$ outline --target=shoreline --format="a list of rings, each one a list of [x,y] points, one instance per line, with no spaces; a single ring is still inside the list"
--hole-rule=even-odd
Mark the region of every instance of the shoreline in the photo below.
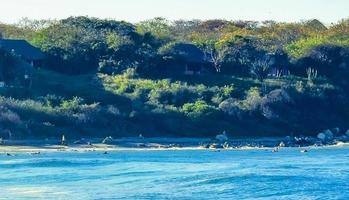
[[[297,145],[285,142],[285,138],[266,138],[232,139],[223,143],[209,138],[149,138],[145,139],[135,138],[121,138],[113,140],[110,144],[102,143],[102,139],[96,139],[88,139],[78,140],[67,145],[59,145],[59,140],[4,140],[0,147],[0,154],[26,153],[37,154],[48,152],[104,152],[104,153],[116,151],[151,151],[182,150],[209,150],[213,151],[228,150],[278,150],[282,148],[300,148],[305,149],[309,148],[330,147],[349,147],[349,141],[334,141],[328,144],[320,144],[314,143],[306,145]]]

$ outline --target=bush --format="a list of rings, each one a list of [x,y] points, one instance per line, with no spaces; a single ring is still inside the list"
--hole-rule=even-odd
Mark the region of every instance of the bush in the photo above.
[[[181,111],[190,117],[195,118],[201,117],[208,114],[214,110],[215,110],[213,107],[208,105],[205,101],[199,100],[194,103],[187,103],[183,105]]]
[[[83,103],[83,99],[79,97],[74,97],[73,99],[69,100],[63,100],[63,102],[61,104],[61,108],[65,110],[70,110],[75,111],[79,109],[81,104]]]
[[[271,92],[261,99],[260,106],[261,111],[263,116],[267,118],[268,119],[278,119],[280,116],[280,114],[287,115],[285,112],[289,112],[289,108],[292,103],[294,103],[290,96],[285,90],[281,89],[277,89],[272,91]]]
[[[240,107],[239,103],[240,103],[239,101],[235,99],[230,98],[226,100],[219,104],[219,109],[225,113],[231,116],[233,116],[237,118],[241,118],[242,116],[242,112],[243,112]]]

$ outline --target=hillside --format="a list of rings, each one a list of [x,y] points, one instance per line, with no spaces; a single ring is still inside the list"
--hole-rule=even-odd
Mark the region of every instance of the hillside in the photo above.
[[[344,110],[336,103],[331,101],[342,94],[331,85],[321,80],[311,84],[305,79],[268,79],[262,83],[248,79],[242,79],[234,77],[226,77],[220,86],[211,86],[207,83],[208,77],[200,77],[206,81],[192,79],[190,83],[164,79],[154,80],[135,77],[127,73],[120,75],[112,76],[100,74],[90,74],[74,76],[65,75],[45,70],[37,70],[34,77],[32,88],[1,88],[1,121],[3,134],[6,134],[5,130],[11,130],[14,137],[58,137],[63,133],[72,138],[87,137],[104,137],[110,135],[115,137],[144,135],[149,136],[185,136],[189,137],[212,136],[225,130],[237,137],[248,136],[287,136],[296,131],[300,134],[312,135],[327,127],[344,127],[346,123],[346,115],[341,116],[337,109]]]
[[[137,24],[83,17],[50,22],[36,29],[12,25],[0,26],[1,35],[6,39],[25,39],[45,53],[43,67],[32,71],[30,88],[22,86],[15,64],[20,59],[19,55],[0,51],[0,78],[6,85],[0,89],[0,137],[29,138],[38,138],[59,137],[63,134],[70,138],[115,136],[115,137],[143,135],[147,136],[200,137],[211,137],[225,130],[230,136],[241,137],[283,136],[292,135],[315,135],[322,130],[338,127],[343,131],[348,129],[349,109],[349,90],[348,77],[349,73],[348,20],[344,20],[330,27],[320,26],[321,22],[313,21],[298,23],[270,23],[235,22],[220,20],[193,22],[187,21],[185,25],[159,18]]]

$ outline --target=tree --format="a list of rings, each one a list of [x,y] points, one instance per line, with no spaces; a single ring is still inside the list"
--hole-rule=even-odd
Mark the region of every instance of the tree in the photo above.
[[[136,26],[137,32],[141,34],[150,33],[156,37],[157,38],[166,42],[167,41],[171,40],[172,36],[171,35],[171,28],[168,21],[166,19],[162,18],[158,17],[160,18],[156,18],[149,20],[143,21],[137,24]]]
[[[61,20],[53,24],[46,28],[36,32],[35,36],[32,40],[33,43],[47,53],[47,62],[46,66],[57,71],[73,74],[82,73],[86,73],[97,69],[99,65],[100,59],[109,59],[115,53],[115,49],[117,49],[119,54],[123,56],[123,62],[128,64],[130,59],[128,53],[121,53],[128,50],[133,53],[134,50],[131,43],[138,39],[138,34],[133,31],[135,31],[134,26],[125,22],[121,22],[110,20],[101,20],[93,18],[81,17],[72,17],[67,19]],[[119,46],[124,48],[120,51]]]
[[[258,59],[253,62],[252,63],[250,70],[251,75],[253,76],[260,81],[263,82],[265,78],[267,78],[268,75],[270,70],[270,63],[266,60],[268,59],[262,58],[264,59]]]
[[[219,48],[218,45],[211,41],[208,41],[204,46],[205,51],[206,55],[213,65],[217,73],[221,72],[221,65],[224,60],[224,55],[227,48]]]
[[[240,76],[248,76],[252,73],[250,69],[253,63],[258,59],[265,56],[266,52],[258,46],[260,45],[258,39],[253,37],[245,37],[237,36],[230,41],[223,44],[222,48],[223,50],[221,68],[224,73],[229,73]]]

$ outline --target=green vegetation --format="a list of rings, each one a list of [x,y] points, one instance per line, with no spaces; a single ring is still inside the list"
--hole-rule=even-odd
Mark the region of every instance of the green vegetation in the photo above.
[[[237,136],[281,136],[295,134],[313,135],[319,130],[337,127],[348,128],[349,110],[349,78],[349,20],[344,20],[330,27],[325,26],[316,20],[299,23],[256,22],[215,20],[203,21],[178,21],[172,22],[159,18],[134,24],[123,22],[83,17],[77,17],[56,21],[25,21],[16,25],[0,24],[0,35],[6,39],[26,39],[47,54],[43,68],[34,71],[30,87],[23,87],[18,83],[18,74],[13,66],[20,58],[14,53],[0,51],[0,78],[7,86],[0,88],[0,137],[26,137],[58,137],[62,134],[71,137],[137,136],[141,133],[145,136],[212,136],[225,130]]]

